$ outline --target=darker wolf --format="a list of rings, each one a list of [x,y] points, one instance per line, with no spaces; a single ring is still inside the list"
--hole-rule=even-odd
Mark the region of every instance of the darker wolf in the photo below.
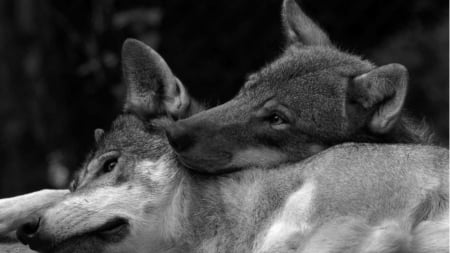
[[[358,56],[344,52],[332,44],[327,36],[310,18],[305,15],[294,0],[284,0],[282,14],[287,43],[285,50],[277,59],[249,77],[247,82],[235,98],[224,104],[177,122],[167,133],[172,146],[176,151],[182,163],[198,171],[213,173],[225,172],[254,165],[275,165],[285,162],[295,162],[310,156],[328,147],[344,142],[375,143],[428,143],[430,139],[427,128],[406,116],[402,112],[408,85],[408,73],[405,67],[399,64],[392,64],[378,66]]]
[[[411,252],[415,253],[436,252],[448,252],[448,149],[421,145],[395,145],[349,144],[333,147],[305,161],[271,170],[257,167],[220,176],[199,174],[181,165],[168,142],[164,130],[169,117],[183,118],[201,111],[185,92],[184,100],[173,98],[186,91],[176,87],[181,83],[170,75],[162,58],[150,48],[135,40],[128,40],[123,47],[123,57],[127,94],[124,113],[116,118],[108,131],[95,130],[96,146],[72,185],[71,193],[48,208],[36,213],[20,226],[17,234],[20,240],[36,251],[50,253],[123,253],[177,253],[202,253],[243,252],[262,253],[373,252],[386,253]],[[180,106],[180,101],[188,102],[189,106]]]

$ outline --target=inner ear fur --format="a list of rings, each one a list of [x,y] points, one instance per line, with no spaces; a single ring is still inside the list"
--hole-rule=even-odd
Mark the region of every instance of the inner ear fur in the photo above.
[[[368,127],[371,132],[379,134],[383,134],[390,131],[398,120],[402,111],[407,91],[408,81],[408,70],[402,65],[394,63],[382,66],[374,69],[367,73],[355,77],[350,84],[348,93],[349,99],[356,102],[365,109],[373,112],[368,123]]]
[[[284,0],[282,10],[282,16],[285,33],[287,38],[288,44],[296,43],[300,43],[303,45],[312,45],[331,46],[331,43],[326,33],[305,14],[301,9],[295,0]]]
[[[131,112],[145,117],[159,115],[170,115],[176,118],[184,117],[190,105],[191,100],[185,88],[179,79],[174,75],[169,67],[162,57],[155,51],[144,43],[134,39],[127,39],[124,43],[122,49],[122,66],[124,78],[127,88],[127,93],[124,108],[124,112]]]
[[[101,142],[101,141],[104,137],[105,133],[103,129],[97,128],[96,130],[95,128],[94,135],[95,141],[97,144]]]

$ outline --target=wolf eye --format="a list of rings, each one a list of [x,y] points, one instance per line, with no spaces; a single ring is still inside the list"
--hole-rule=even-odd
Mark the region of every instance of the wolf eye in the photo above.
[[[103,172],[106,173],[113,171],[117,163],[117,159],[115,158],[116,159],[112,159],[105,162],[102,169]]]
[[[270,124],[273,125],[279,125],[287,123],[285,119],[278,114],[277,113],[273,113],[275,114],[270,115],[267,119]]]

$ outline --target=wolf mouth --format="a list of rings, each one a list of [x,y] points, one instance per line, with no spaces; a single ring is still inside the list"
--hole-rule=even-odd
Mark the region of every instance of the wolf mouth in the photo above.
[[[102,225],[96,228],[89,232],[74,236],[63,241],[55,245],[50,249],[46,251],[46,253],[67,252],[71,252],[73,245],[79,245],[83,243],[83,240],[86,240],[87,238],[91,238],[95,240],[100,240],[106,243],[115,243],[119,242],[127,236],[130,230],[129,221],[125,218],[119,217],[115,217],[107,221]]]
[[[124,237],[127,233],[129,229],[129,223],[127,219],[120,217],[116,217],[109,220],[105,223],[91,232],[93,234],[104,240],[111,241],[118,241]]]

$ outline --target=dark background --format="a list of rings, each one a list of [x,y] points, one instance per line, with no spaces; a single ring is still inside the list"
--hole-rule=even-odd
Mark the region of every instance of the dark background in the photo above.
[[[93,129],[100,127],[105,128],[120,111],[124,92],[121,82],[120,63],[120,47],[125,38],[133,37],[144,41],[160,52],[194,97],[213,105],[229,100],[238,90],[248,73],[258,69],[281,52],[283,41],[280,23],[280,0],[198,0],[194,1],[178,0],[83,0],[71,1],[49,0],[0,0],[0,198],[46,187],[64,187],[73,172],[81,163],[93,140]],[[417,117],[426,119],[435,130],[438,143],[448,146],[448,68],[448,0],[345,0],[304,0],[301,4],[305,11],[324,28],[338,47],[373,60],[377,64],[396,62],[403,64],[410,70],[411,79],[407,107]]]

